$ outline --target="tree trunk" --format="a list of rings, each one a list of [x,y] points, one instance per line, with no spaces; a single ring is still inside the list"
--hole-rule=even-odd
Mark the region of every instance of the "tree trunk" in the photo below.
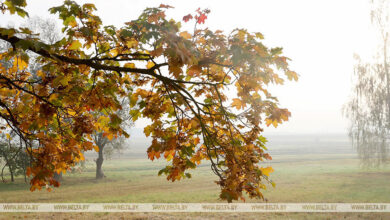
[[[98,157],[96,161],[96,179],[101,179],[105,177],[104,173],[102,169],[102,165],[104,160],[103,155],[103,147],[102,147],[98,145],[99,148]]]
[[[14,175],[13,170],[11,165],[7,166],[9,167],[9,171],[11,176],[11,182],[14,182]]]
[[[27,179],[26,170],[26,166],[23,165],[22,167],[23,171],[24,179],[25,183],[27,183]]]
[[[53,175],[54,180],[58,181],[56,182],[61,182],[63,180],[62,173],[63,172],[58,173],[54,172],[54,177]]]

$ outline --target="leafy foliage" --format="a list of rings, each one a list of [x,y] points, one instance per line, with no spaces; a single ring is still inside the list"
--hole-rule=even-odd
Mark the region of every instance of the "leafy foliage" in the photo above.
[[[289,118],[291,112],[278,106],[278,99],[272,96],[267,89],[269,84],[283,84],[282,72],[290,79],[297,79],[297,74],[288,68],[288,59],[281,54],[281,48],[268,48],[262,43],[263,35],[259,33],[250,33],[244,29],[236,29],[226,36],[223,32],[195,27],[204,23],[210,10],[197,11],[194,32],[180,31],[181,22],[166,19],[165,12],[170,6],[162,5],[158,8],[148,8],[135,20],[125,23],[125,27],[103,26],[99,17],[94,14],[96,7],[92,4],[79,5],[75,2],[66,0],[63,5],[50,9],[51,13],[57,14],[63,22],[64,39],[50,45],[45,44],[27,30],[0,28],[0,38],[10,43],[13,47],[1,55],[1,59],[13,60],[10,68],[1,67],[0,117],[25,140],[32,140],[39,143],[38,147],[25,146],[34,159],[28,174],[33,176],[30,189],[40,188],[48,183],[55,186],[59,184],[52,177],[54,172],[65,171],[83,158],[82,151],[96,149],[91,137],[92,132],[101,130],[108,139],[127,134],[121,127],[122,118],[114,113],[121,108],[119,98],[128,97],[130,101],[130,115],[134,121],[142,117],[150,119],[151,123],[144,128],[144,134],[154,139],[148,150],[148,157],[152,160],[163,157],[171,163],[158,174],[166,174],[168,180],[174,181],[191,176],[187,171],[195,168],[204,160],[210,160],[213,172],[220,178],[217,182],[221,187],[221,198],[230,202],[243,197],[242,193],[247,192],[250,197],[263,197],[260,190],[266,188],[265,183],[273,169],[260,167],[259,162],[272,158],[265,152],[266,139],[261,135],[263,123],[276,126]],[[40,55],[39,60],[44,66],[35,76],[25,70],[29,61],[28,50]],[[5,10],[12,12],[12,8],[5,5]],[[183,18],[188,22],[192,15]]]

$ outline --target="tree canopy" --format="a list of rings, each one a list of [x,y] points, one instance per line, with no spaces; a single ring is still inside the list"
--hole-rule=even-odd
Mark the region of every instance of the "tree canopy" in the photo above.
[[[152,143],[148,150],[148,157],[152,160],[163,157],[171,163],[158,173],[166,175],[168,180],[173,181],[192,176],[186,171],[197,167],[204,160],[210,160],[212,171],[220,178],[216,182],[221,188],[220,197],[230,202],[242,198],[245,191],[251,197],[263,197],[261,192],[269,178],[272,167],[262,167],[259,162],[272,159],[265,147],[266,139],[261,135],[264,126],[276,126],[289,118],[291,112],[280,107],[277,99],[268,90],[269,84],[282,84],[286,80],[297,80],[297,74],[288,67],[288,58],[282,55],[282,48],[269,48],[264,45],[262,33],[250,33],[244,29],[236,29],[227,35],[218,30],[214,31],[202,27],[210,11],[198,9],[195,13],[183,16],[183,22],[194,22],[194,32],[181,31],[181,22],[166,18],[165,11],[173,7],[161,4],[158,8],[146,8],[137,19],[126,23],[123,27],[103,26],[101,19],[95,13],[96,7],[92,4],[80,5],[73,1],[66,0],[63,5],[49,9],[51,13],[56,14],[63,22],[63,38],[50,46],[41,41],[39,35],[26,28],[0,28],[0,38],[12,46],[0,54],[0,59],[8,61],[11,65],[0,65],[0,114],[3,132],[12,130],[24,140],[24,147],[32,159],[32,166],[26,171],[31,177],[31,191],[48,185],[59,186],[53,178],[55,172],[64,172],[77,162],[84,159],[82,151],[97,149],[90,135],[97,130],[109,139],[122,135],[129,136],[121,127],[121,117],[114,113],[122,107],[118,100],[127,96],[130,101],[130,113],[134,121],[142,117],[150,119],[151,123],[145,126],[144,133],[152,138]],[[16,13],[22,17],[27,15],[25,0],[6,0],[0,7],[3,13]],[[35,59],[42,65],[38,71],[30,72],[28,68],[31,51],[39,56]]]

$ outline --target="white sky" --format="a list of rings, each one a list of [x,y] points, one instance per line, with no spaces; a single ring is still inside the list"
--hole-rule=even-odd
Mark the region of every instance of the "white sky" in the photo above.
[[[288,108],[292,113],[291,120],[276,128],[266,128],[266,133],[337,133],[346,132],[348,121],[342,117],[341,110],[343,104],[347,102],[351,87],[351,78],[353,70],[353,53],[365,55],[372,54],[373,29],[371,28],[369,15],[370,9],[369,0],[272,0],[251,0],[229,0],[194,0],[190,1],[176,0],[131,0],[117,0],[113,1],[100,0],[76,1],[80,3],[93,2],[96,6],[104,24],[120,27],[124,22],[137,18],[141,11],[147,7],[157,6],[162,3],[176,7],[169,10],[167,14],[176,20],[181,20],[184,15],[194,12],[198,7],[211,9],[211,13],[205,24],[213,30],[218,29],[223,30],[227,33],[234,28],[245,28],[250,31],[264,33],[266,46],[283,46],[285,55],[292,59],[290,67],[300,75],[298,82],[288,83],[277,88],[272,88],[271,92],[278,97],[282,107]],[[51,7],[60,5],[62,1],[56,0],[44,0],[34,1],[28,0],[28,11],[30,16],[51,17],[46,10]],[[14,16],[7,16],[0,14],[0,26],[5,26],[10,23],[18,24],[22,21]],[[143,127],[144,120],[136,123],[136,127]],[[192,26],[184,25],[188,30],[192,30]]]

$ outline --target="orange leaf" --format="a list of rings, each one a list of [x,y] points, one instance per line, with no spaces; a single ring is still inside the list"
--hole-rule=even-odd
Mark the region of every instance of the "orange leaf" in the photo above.
[[[236,107],[237,111],[238,110],[242,108],[245,107],[246,104],[241,101],[240,99],[236,98],[234,98],[232,103],[232,107]]]
[[[190,34],[186,31],[182,32],[180,34],[181,38],[182,36],[183,38],[188,40],[192,38],[191,34]]]

